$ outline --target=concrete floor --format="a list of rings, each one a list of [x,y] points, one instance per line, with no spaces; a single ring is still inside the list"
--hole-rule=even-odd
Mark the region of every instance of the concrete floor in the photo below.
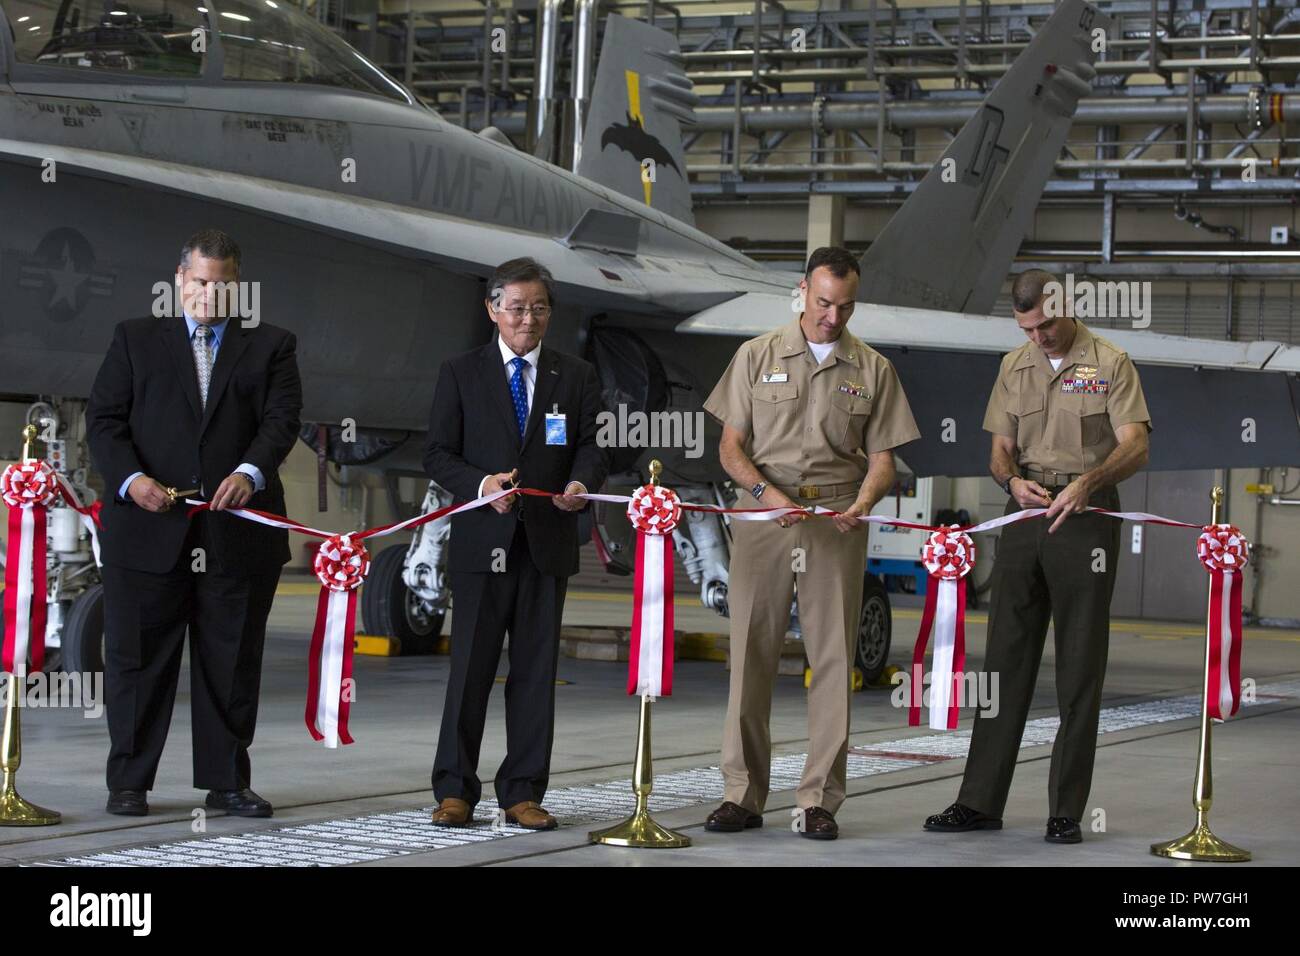
[[[449,659],[358,657],[351,728],[357,743],[331,752],[312,742],[303,725],[307,642],[315,601],[310,585],[290,582],[275,603],[266,650],[258,736],[253,748],[254,788],[276,805],[274,819],[252,821],[213,814],[195,823],[204,794],[191,788],[188,677],[183,675],[169,741],[151,797],[152,815],[138,820],[103,813],[106,723],[68,708],[25,710],[19,791],[30,800],[62,811],[64,823],[44,829],[0,829],[0,862],[12,864],[81,857],[110,850],[257,832],[430,806],[429,778]],[[389,865],[982,865],[1178,865],[1150,855],[1149,843],[1182,835],[1195,819],[1190,799],[1197,744],[1197,720],[1186,716],[1112,731],[1101,736],[1083,845],[1061,847],[1042,841],[1050,746],[1023,748],[1002,831],[948,836],[922,832],[921,820],[954,800],[965,759],[940,760],[850,779],[838,842],[813,842],[791,832],[792,790],[772,794],[762,829],[735,835],[708,834],[701,826],[715,798],[656,812],[656,820],[691,835],[691,849],[651,852],[588,845],[587,831],[606,824],[576,821],[552,833],[524,834],[378,860]],[[1244,646],[1243,675],[1262,685],[1287,685],[1214,730],[1214,831],[1221,837],[1254,852],[1254,866],[1300,863],[1300,803],[1292,798],[1300,781],[1300,633],[1250,629]],[[624,694],[625,665],[561,658],[552,793],[629,778],[638,705]],[[1149,622],[1114,623],[1104,709],[1198,693],[1203,641],[1196,625]],[[721,662],[679,662],[673,697],[655,704],[654,743],[656,775],[717,766],[728,676]],[[853,745],[860,749],[934,735],[927,728],[910,728],[885,689],[854,694]],[[799,677],[779,678],[772,713],[772,735],[778,755],[806,750],[806,697]],[[627,593],[579,590],[570,594],[565,623],[626,625],[631,610]],[[479,772],[488,782],[479,818],[491,820],[491,778],[505,750],[503,699],[494,694]],[[1056,716],[1050,635],[1031,719]],[[918,616],[914,608],[897,608],[892,660],[901,665],[908,659]],[[689,599],[680,601],[676,619],[683,630],[723,630],[721,620]],[[969,668],[983,663],[985,616],[975,613],[968,624]],[[715,773],[702,770],[693,777],[720,783]],[[408,817],[418,832],[423,817]]]

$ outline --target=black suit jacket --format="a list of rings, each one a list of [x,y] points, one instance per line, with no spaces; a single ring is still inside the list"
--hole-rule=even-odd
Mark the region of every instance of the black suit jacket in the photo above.
[[[159,574],[176,566],[189,526],[184,505],[156,515],[116,496],[125,478],[138,470],[167,486],[183,489],[202,487],[208,496],[244,461],[261,470],[266,487],[252,496],[246,507],[284,514],[284,491],[277,472],[298,436],[301,390],[293,333],[264,323],[244,329],[237,317],[228,321],[213,368],[206,408],[201,406],[196,371],[185,318],[148,318],[120,322],[93,385],[86,413],[88,441],[93,462],[105,481],[103,555],[104,563]],[[241,575],[278,568],[291,558],[286,532],[223,513],[198,515],[206,524],[207,561],[225,573]]]
[[[602,407],[599,382],[593,365],[543,344],[539,355],[533,401],[521,443],[502,356],[495,337],[484,347],[446,360],[438,373],[424,461],[426,474],[461,501],[474,499],[484,477],[518,468],[519,485],[561,493],[570,481],[581,481],[589,492],[597,492],[609,469],[605,452],[596,445],[597,416]],[[490,505],[452,517],[449,565],[451,571],[491,572],[495,548],[508,553],[518,521],[523,519],[530,554],[538,570],[547,575],[570,576],[578,570],[577,513],[558,510],[548,497],[521,496],[509,514],[499,515]],[[566,445],[546,445],[544,415],[555,408],[566,415]]]

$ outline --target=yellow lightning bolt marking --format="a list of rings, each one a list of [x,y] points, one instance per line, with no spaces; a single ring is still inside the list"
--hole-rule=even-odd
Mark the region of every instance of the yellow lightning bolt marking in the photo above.
[[[638,121],[644,130],[645,120],[641,110],[639,92],[639,74],[630,70],[625,70],[625,74],[628,91],[629,117]],[[642,179],[646,205],[651,205],[651,195],[653,183],[646,178],[642,165],[640,175]],[[643,162],[643,157],[638,163]]]

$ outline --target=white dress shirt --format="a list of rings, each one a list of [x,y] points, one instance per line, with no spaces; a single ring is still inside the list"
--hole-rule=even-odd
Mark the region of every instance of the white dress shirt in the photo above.
[[[251,463],[244,462],[237,466],[234,473],[245,474],[253,483],[255,492],[261,492],[265,487],[265,481],[261,470]],[[229,319],[208,326],[212,332],[211,352],[214,366]],[[144,474],[141,470],[126,477],[119,489],[118,498],[124,501],[128,499],[128,489],[133,481]],[[187,311],[183,311],[187,327],[189,340],[192,350],[194,334],[199,324]]]
[[[526,388],[526,418],[531,415],[541,344],[522,356],[517,356],[498,334],[497,341],[503,364],[507,385],[513,376],[511,364],[516,357],[522,357],[527,363],[521,372]],[[478,497],[482,497],[484,484],[490,475],[485,475],[479,484]],[[587,490],[581,482],[576,482],[584,494]]]

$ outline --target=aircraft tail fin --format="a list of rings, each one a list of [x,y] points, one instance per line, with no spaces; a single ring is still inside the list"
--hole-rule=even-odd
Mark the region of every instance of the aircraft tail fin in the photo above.
[[[637,200],[683,222],[694,224],[682,137],[682,127],[695,124],[694,109],[698,99],[685,72],[683,60],[672,34],[643,22],[611,14],[607,20],[576,173]]]
[[[1096,41],[1111,21],[1085,0],[1064,0],[1005,74],[926,176],[874,241],[863,258],[859,300],[871,303],[989,314],[1032,219],[1036,206],[1066,139],[1079,99],[1090,92]]]

